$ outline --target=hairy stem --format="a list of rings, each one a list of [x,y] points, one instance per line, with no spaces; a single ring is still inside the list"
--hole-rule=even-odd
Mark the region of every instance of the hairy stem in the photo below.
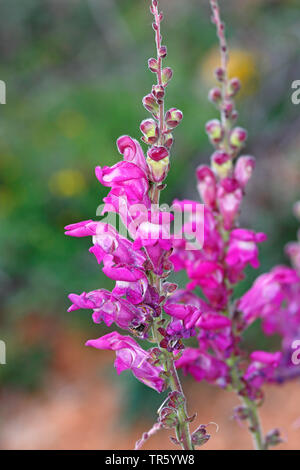
[[[256,403],[251,400],[247,397],[242,397],[241,399],[243,403],[249,411],[249,416],[248,420],[249,426],[249,430],[252,436],[254,446],[255,450],[266,450],[265,446],[263,434],[260,420]]]
[[[186,401],[185,397],[180,380],[178,376],[176,368],[174,364],[173,358],[171,359],[172,363],[170,383],[172,391],[177,391],[181,393],[184,398],[184,403],[178,407],[178,418],[179,422],[176,429],[176,435],[178,440],[181,444],[183,450],[193,450],[194,448],[192,443],[190,434],[188,418],[186,406]]]

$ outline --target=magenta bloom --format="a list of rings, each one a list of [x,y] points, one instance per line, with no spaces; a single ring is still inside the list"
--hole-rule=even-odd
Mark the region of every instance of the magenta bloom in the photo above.
[[[87,293],[83,292],[81,295],[71,294],[68,296],[72,303],[72,304],[68,310],[69,312],[80,309],[93,309],[93,321],[98,324],[103,321],[107,326],[111,326],[114,323],[123,329],[131,329],[141,325],[146,322],[145,314],[144,310],[138,308],[126,299],[119,298],[110,292],[104,289],[100,289]]]
[[[220,184],[218,188],[218,199],[220,212],[224,220],[224,227],[227,231],[233,228],[234,222],[239,212],[240,207],[242,200],[243,193],[241,188],[237,180],[233,178],[225,178],[219,182]]]
[[[278,266],[269,272],[258,277],[251,288],[241,299],[239,303],[239,308],[243,313],[246,324],[250,323],[257,318],[262,318],[264,331],[268,334],[272,334],[276,332],[282,333],[289,326],[296,321],[298,324],[300,311],[299,292],[299,287],[300,279],[296,271],[290,268],[283,266]]]
[[[119,151],[123,156],[124,160],[133,163],[143,170],[147,175],[148,169],[143,151],[139,143],[134,139],[130,137],[125,135],[118,138],[117,143],[117,147]]]
[[[243,271],[249,263],[253,268],[259,268],[259,261],[258,257],[259,253],[257,243],[265,241],[267,237],[264,233],[256,233],[252,230],[240,229],[236,229],[231,232],[228,249],[225,260],[229,268],[228,272],[229,278],[232,283],[235,283],[244,277]]]
[[[176,368],[182,368],[185,374],[190,373],[194,377],[196,381],[200,381],[205,380],[210,383],[219,383],[222,387],[226,385],[228,369],[226,363],[198,349],[190,348],[186,348],[183,352],[182,356],[176,362]]]
[[[205,165],[202,165],[197,168],[198,190],[203,203],[213,209],[216,207],[216,201],[217,189],[216,178],[211,168]]]
[[[151,362],[149,353],[141,348],[131,337],[121,335],[117,332],[113,332],[96,339],[87,341],[85,345],[100,349],[106,349],[116,351],[116,359],[114,364],[118,374],[125,370],[130,369],[136,378],[143,383],[161,393],[166,387],[165,381],[160,376],[163,371],[163,368],[159,366],[154,366]]]
[[[275,376],[275,371],[279,364],[281,360],[282,356],[281,352],[270,353],[263,351],[254,351],[250,356],[252,361],[243,377],[247,382],[248,386],[250,385],[254,389],[259,389],[265,382],[269,382],[274,380]]]

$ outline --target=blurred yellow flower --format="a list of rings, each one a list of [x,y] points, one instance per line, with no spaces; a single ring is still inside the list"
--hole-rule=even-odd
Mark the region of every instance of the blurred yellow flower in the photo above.
[[[52,193],[59,196],[66,197],[70,197],[75,196],[79,194],[85,190],[86,186],[86,182],[84,177],[80,171],[71,169],[62,169],[52,174],[49,180],[49,188]]]
[[[230,49],[228,69],[229,78],[233,78],[235,77],[239,78],[242,84],[241,95],[247,95],[251,94],[256,90],[258,81],[258,70],[257,57],[251,52],[236,48]],[[200,71],[202,78],[207,85],[210,86],[214,78],[214,71],[220,64],[220,54],[218,48],[214,48],[208,52],[208,53],[202,62]]]

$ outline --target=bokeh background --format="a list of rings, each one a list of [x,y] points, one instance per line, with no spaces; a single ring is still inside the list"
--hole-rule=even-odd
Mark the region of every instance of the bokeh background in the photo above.
[[[7,345],[7,365],[0,365],[0,447],[6,449],[130,449],[143,431],[152,426],[161,397],[125,373],[118,377],[112,366],[114,353],[87,350],[84,346],[86,338],[95,338],[106,332],[104,328],[92,324],[88,311],[67,313],[69,293],[111,286],[88,251],[89,239],[67,239],[63,234],[63,225],[95,217],[96,208],[105,194],[93,175],[96,164],[112,165],[119,160],[115,142],[119,135],[128,134],[139,139],[139,122],[147,116],[140,100],[151,88],[153,76],[146,68],[147,59],[155,54],[148,0],[0,0],[0,78],[7,84],[7,104],[0,107],[0,337]],[[256,155],[257,167],[243,207],[242,223],[249,227],[268,234],[269,239],[261,249],[261,273],[276,264],[288,262],[283,253],[284,244],[296,237],[297,223],[292,214],[292,205],[300,196],[300,168],[299,151],[300,107],[291,103],[291,83],[300,77],[300,6],[298,0],[220,0],[231,50],[230,73],[243,81],[243,89],[238,102],[240,123],[250,131],[246,152]],[[174,77],[167,90],[167,104],[184,110],[184,120],[177,131],[167,189],[163,193],[165,203],[170,203],[174,197],[196,197],[194,169],[200,163],[207,162],[212,151],[204,131],[205,121],[216,116],[216,111],[207,100],[208,87],[214,82],[212,71],[218,60],[215,32],[206,0],[160,0],[164,12],[163,35],[169,54],[165,63],[174,69]],[[184,382],[190,404],[190,412],[197,412],[200,422],[216,421],[220,427],[205,449],[246,449],[252,446],[247,431],[231,419],[231,408],[238,403],[235,397],[204,384],[196,384],[187,377]],[[262,409],[265,430],[279,425],[288,441],[278,448],[295,449],[300,448],[300,383],[296,381],[283,387],[270,387],[266,390],[267,400]],[[245,347],[275,345],[277,338],[264,339],[257,324],[249,332]],[[147,448],[158,449],[172,448],[167,433],[162,432],[147,443]],[[238,293],[244,292],[258,273],[249,270],[247,280],[242,283]]]

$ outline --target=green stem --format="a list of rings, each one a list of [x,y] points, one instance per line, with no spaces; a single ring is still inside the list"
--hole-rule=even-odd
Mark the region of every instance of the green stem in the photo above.
[[[251,400],[247,397],[242,397],[241,399],[243,403],[249,411],[249,416],[248,420],[249,426],[249,430],[252,436],[254,446],[255,450],[265,450],[265,446],[263,434],[260,420],[256,404]]]
[[[170,383],[171,390],[180,392],[184,398],[184,403],[178,407],[178,418],[179,422],[176,429],[176,435],[178,440],[181,444],[183,450],[194,450],[193,444],[192,444],[190,432],[187,412],[186,405],[186,401],[180,380],[178,376],[176,368],[174,364],[173,358],[170,359],[172,364],[170,372],[171,372]]]

